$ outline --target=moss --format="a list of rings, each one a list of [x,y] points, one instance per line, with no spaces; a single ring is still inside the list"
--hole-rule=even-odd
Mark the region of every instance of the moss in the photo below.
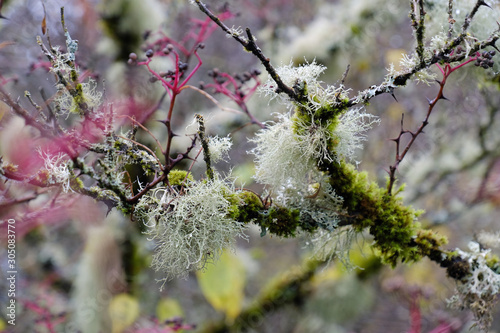
[[[335,129],[339,121],[339,116],[343,114],[347,109],[346,104],[348,100],[339,102],[338,104],[331,104],[325,105],[319,108],[313,113],[309,112],[310,108],[306,105],[301,104],[297,104],[295,110],[294,114],[292,118],[293,122],[298,125],[293,129],[304,128],[303,123],[307,126],[313,124],[313,119],[315,124],[320,125],[329,124],[328,129],[332,131]]]
[[[320,123],[326,123],[329,121],[334,123],[338,123],[338,117],[346,111],[346,107],[342,104],[338,105],[331,104],[322,107],[315,111],[314,116],[314,118],[315,122]]]
[[[78,75],[77,71],[73,69],[70,73],[71,79],[73,82],[77,82],[78,80]]]
[[[316,221],[309,219],[301,214],[299,209],[293,209],[277,206],[273,206],[269,208],[265,207],[260,197],[251,191],[242,191],[235,193],[228,192],[224,196],[229,201],[230,205],[228,209],[228,217],[236,221],[244,223],[253,223],[259,225],[262,230],[261,235],[264,236],[267,232],[282,237],[294,237],[298,227],[307,232],[311,232],[317,229],[318,225]]]
[[[471,271],[469,262],[459,256],[451,256],[442,262],[441,266],[446,267],[448,276],[456,280],[462,280],[466,278],[470,275],[470,271]]]
[[[179,186],[186,185],[186,184],[185,180],[192,181],[194,181],[192,174],[184,170],[171,170],[168,175],[168,180],[170,185],[173,186]]]
[[[262,235],[265,235],[266,231],[281,237],[294,237],[296,233],[297,228],[299,225],[300,211],[297,209],[289,209],[282,207],[275,206],[269,209],[260,213],[260,219],[255,222],[260,225],[262,229]]]
[[[395,266],[399,260],[404,262],[418,260],[430,251],[430,240],[439,244],[443,241],[422,235],[421,241],[424,246],[423,250],[419,249],[419,244],[415,243],[415,238],[420,225],[416,222],[416,218],[420,213],[412,208],[403,205],[400,198],[388,195],[386,190],[379,187],[374,183],[368,181],[366,173],[362,172],[357,172],[354,166],[345,162],[333,162],[323,161],[319,168],[330,176],[330,183],[338,195],[344,199],[343,204],[349,214],[347,218],[356,230],[361,231],[367,228],[374,238],[375,242],[374,246],[378,251],[383,262]]]
[[[487,266],[495,272],[495,273],[500,274],[500,258],[496,255],[490,253],[486,258],[486,262]]]
[[[435,255],[435,251],[449,242],[446,237],[439,234],[431,230],[426,230],[420,229],[422,230],[418,230],[417,235],[415,239],[415,244],[417,244],[422,254],[430,257]]]
[[[230,203],[229,214],[231,218],[237,221],[247,223],[254,221],[260,217],[260,213],[264,208],[262,201],[259,196],[252,192],[248,191],[242,191],[240,192],[231,194],[228,198],[228,200]]]
[[[282,237],[294,237],[298,226],[299,227],[300,211],[296,209],[289,209],[276,206],[266,209],[260,198],[252,192],[248,191],[242,191],[237,193],[233,193],[225,195],[226,199],[230,202],[230,206],[228,210],[228,216],[232,219],[239,222],[248,223],[252,222],[260,226],[262,231],[260,236],[264,236],[267,232]]]

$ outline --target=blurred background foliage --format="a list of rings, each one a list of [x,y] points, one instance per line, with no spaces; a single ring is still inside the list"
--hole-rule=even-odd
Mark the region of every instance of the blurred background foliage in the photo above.
[[[249,230],[249,241],[239,240],[236,253],[226,252],[218,263],[184,280],[169,281],[161,293],[155,279],[163,277],[148,268],[153,246],[141,232],[140,226],[114,211],[107,215],[105,206],[87,198],[78,198],[67,215],[51,217],[18,240],[19,294],[18,323],[14,329],[0,318],[0,327],[7,332],[48,332],[51,321],[55,332],[138,332],[153,327],[173,327],[176,323],[161,326],[168,318],[183,317],[185,323],[194,323],[200,332],[224,331],[224,327],[245,328],[252,332],[404,332],[412,327],[411,313],[420,312],[422,319],[422,332],[428,332],[445,322],[450,324],[448,332],[468,332],[470,315],[446,309],[446,300],[453,292],[454,286],[443,270],[426,260],[410,266],[404,264],[394,269],[382,266],[370,250],[370,238],[360,234],[351,252],[352,271],[335,261],[313,270],[305,280],[284,290],[282,295],[258,306],[284,281],[312,265],[308,255],[307,238],[285,239],[260,235],[258,228]],[[141,111],[156,106],[162,94],[161,86],[150,82],[146,69],[127,66],[126,61],[131,51],[143,56],[145,37],[160,30],[175,40],[181,40],[195,19],[206,19],[198,9],[185,0],[45,0],[43,9],[41,0],[3,1],[2,14],[9,19],[0,20],[0,78],[16,78],[6,85],[14,99],[30,90],[36,101],[43,102],[37,91],[54,92],[53,83],[44,70],[35,67],[43,58],[34,37],[41,34],[41,24],[45,14],[52,45],[66,45],[59,19],[59,8],[65,6],[66,24],[73,38],[79,41],[77,63],[96,78],[99,89],[106,89],[105,99],[120,108],[130,107],[130,102]],[[447,100],[439,103],[429,125],[399,169],[400,182],[406,183],[405,202],[425,211],[420,223],[450,237],[450,248],[463,247],[480,232],[498,230],[500,188],[499,77],[470,67],[453,74],[445,89]],[[208,0],[208,4],[215,11],[225,6],[237,15],[225,23],[229,26],[250,27],[274,65],[316,60],[329,68],[321,80],[333,84],[339,82],[348,64],[351,68],[344,84],[355,92],[381,82],[391,62],[397,67],[402,53],[411,53],[414,45],[408,14],[409,1],[395,0],[350,1],[346,0],[235,0],[227,4],[218,0]],[[427,112],[427,99],[435,96],[438,86],[410,83],[395,92],[397,101],[389,95],[378,96],[366,107],[368,112],[380,117],[381,123],[369,132],[364,151],[359,152],[360,169],[369,171],[370,178],[384,185],[388,167],[394,161],[394,145],[388,139],[398,136],[402,113],[406,129],[416,129]],[[236,176],[236,183],[261,193],[264,189],[252,182],[253,162],[247,151],[253,147],[246,140],[258,130],[258,126],[245,126],[249,120],[241,115],[221,111],[205,98],[193,91],[185,91],[177,101],[173,127],[182,135],[195,112],[207,117],[208,134],[223,136],[231,133],[234,145],[228,162],[221,162],[217,167]],[[256,59],[217,29],[199,53],[204,63],[193,82],[210,80],[207,73],[215,68],[228,73],[239,73],[260,67]],[[5,103],[0,103],[0,155],[11,157],[30,153],[16,143],[28,131],[20,119],[8,117]],[[260,122],[273,119],[273,112],[285,111],[278,105],[256,95],[247,105]],[[145,124],[161,140],[167,135],[156,119],[163,119],[168,107],[168,99]],[[3,216],[27,207],[0,207]],[[152,138],[139,132],[139,141],[154,147]],[[196,163],[194,173],[198,178],[205,171],[202,163]],[[173,143],[182,152],[187,141],[181,138]],[[214,95],[224,104],[235,108],[224,96]],[[500,321],[496,320],[491,329],[500,332]],[[3,291],[0,295],[2,307],[8,301]],[[2,264],[6,256],[6,246],[1,246]],[[2,291],[6,280],[3,275],[0,284]],[[36,207],[37,202],[29,202],[30,208]],[[29,105],[21,96],[21,104]]]

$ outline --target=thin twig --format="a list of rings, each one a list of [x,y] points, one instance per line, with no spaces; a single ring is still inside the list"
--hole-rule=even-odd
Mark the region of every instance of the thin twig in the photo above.
[[[448,34],[448,39],[450,39],[452,38],[454,25],[456,21],[455,20],[453,17],[453,0],[449,0],[448,3],[448,21],[449,25]]]
[[[478,11],[481,6],[491,7],[483,0],[478,0],[472,10],[471,13],[466,15],[463,26],[462,27],[462,32],[465,34],[467,31],[474,17]]]
[[[207,98],[214,103],[217,107],[223,111],[225,111],[238,114],[244,114],[244,112],[239,110],[223,106],[220,102],[219,102],[211,95],[205,91],[191,85],[186,85],[181,88],[181,90],[189,88],[194,90],[198,92]]]
[[[243,46],[245,50],[255,55],[261,62],[264,66],[266,70],[278,86],[277,91],[286,93],[292,100],[300,102],[298,96],[292,88],[288,86],[283,82],[273,66],[272,66],[268,57],[266,57],[255,41],[255,39],[248,27],[246,30],[247,38],[242,37],[238,34],[232,32],[216,15],[211,12],[203,2],[199,0],[194,0],[202,12],[206,14],[211,19],[226,33],[231,36]]]

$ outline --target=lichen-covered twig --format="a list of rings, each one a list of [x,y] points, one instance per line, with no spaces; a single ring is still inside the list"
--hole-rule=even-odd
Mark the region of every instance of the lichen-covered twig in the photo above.
[[[204,160],[206,165],[207,171],[206,170],[208,179],[213,180],[214,176],[214,173],[211,164],[211,158],[208,141],[205,134],[205,126],[203,117],[197,113],[196,118],[199,127],[198,134],[203,150],[204,156]]]

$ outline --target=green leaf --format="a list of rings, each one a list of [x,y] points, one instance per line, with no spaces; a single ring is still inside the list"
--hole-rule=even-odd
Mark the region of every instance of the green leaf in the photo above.
[[[235,255],[226,250],[221,256],[219,261],[212,265],[209,265],[204,272],[198,271],[197,274],[198,282],[205,297],[208,301],[216,310],[224,312],[227,319],[233,320],[238,316],[241,311],[244,296],[245,276],[245,271],[244,267]]]

